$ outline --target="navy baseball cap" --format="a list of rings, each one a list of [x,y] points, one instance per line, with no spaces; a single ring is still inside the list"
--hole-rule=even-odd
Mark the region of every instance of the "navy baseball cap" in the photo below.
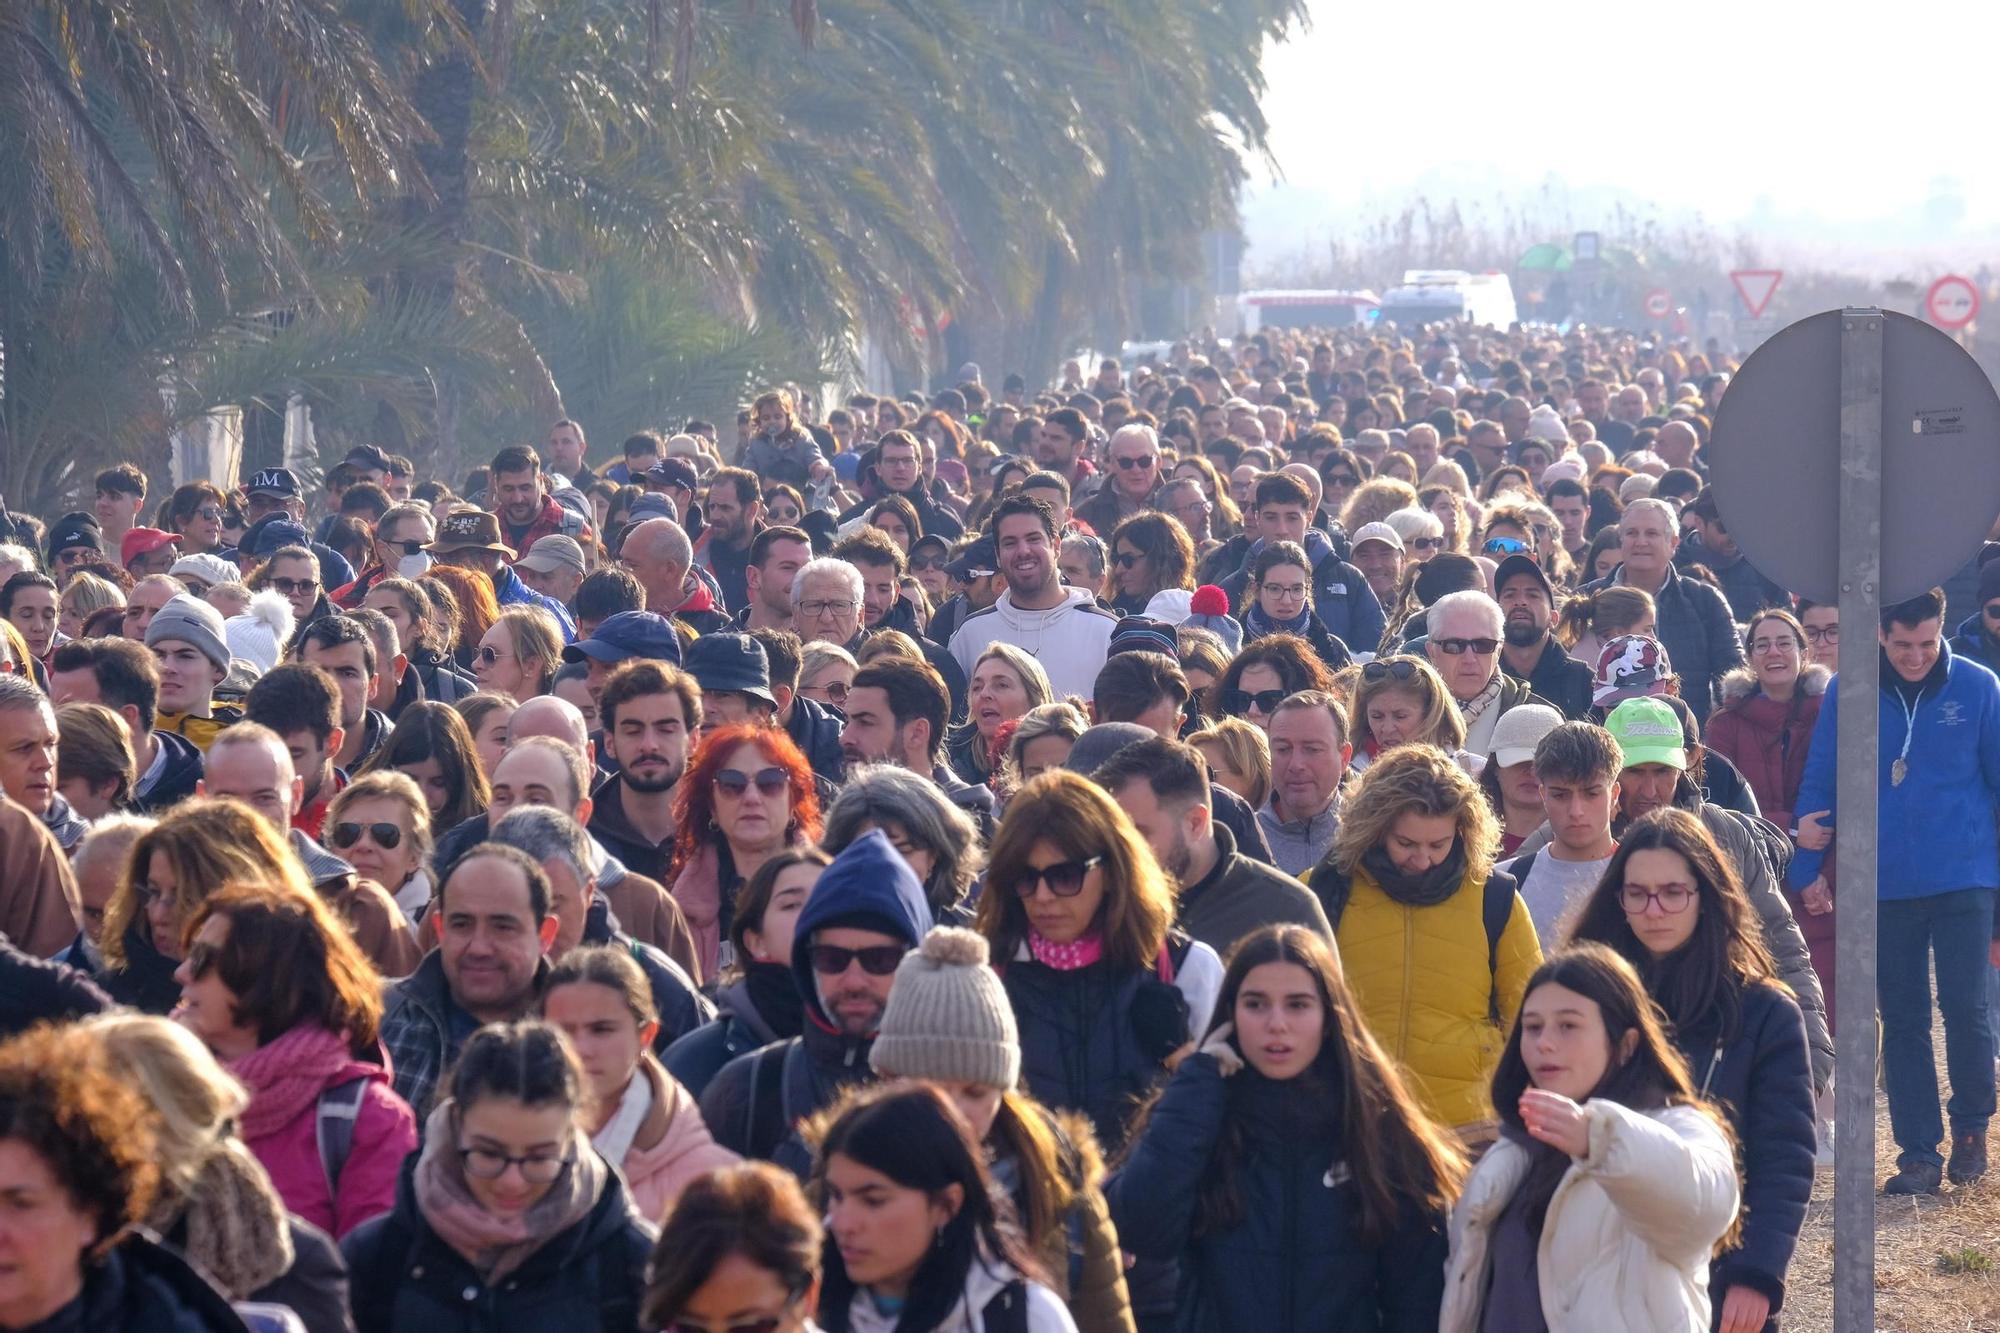
[[[959,558],[946,566],[946,572],[949,576],[962,582],[997,572],[997,557],[994,540],[989,536],[983,536],[976,539]]]
[[[649,467],[643,475],[644,480],[667,486],[676,486],[692,491],[699,490],[699,476],[692,464],[682,457],[671,457],[662,459]]]
[[[616,613],[602,621],[591,636],[567,646],[562,651],[563,661],[572,663],[592,659],[608,664],[616,664],[633,658],[656,660],[679,665],[682,659],[680,638],[670,622],[658,613],[639,610]]]
[[[288,545],[310,547],[310,535],[308,530],[284,513],[274,513],[259,520],[246,530],[239,546],[241,552],[255,558],[267,557],[279,549]]]
[[[298,478],[290,469],[275,467],[260,470],[252,474],[245,487],[246,494],[266,493],[289,498],[296,498],[302,495],[302,487]]]

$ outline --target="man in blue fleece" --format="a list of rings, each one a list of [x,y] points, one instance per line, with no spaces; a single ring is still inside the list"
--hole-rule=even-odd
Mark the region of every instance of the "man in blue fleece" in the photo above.
[[[2000,679],[1984,667],[1951,651],[1942,641],[1943,592],[1936,589],[1881,611],[1877,979],[1886,1089],[1900,1169],[1884,1186],[1885,1194],[1936,1194],[1945,1165],[1938,1147],[1943,1133],[1931,1036],[1931,960],[1935,960],[1937,1006],[1943,1017],[1950,1088],[1951,1179],[1960,1185],[1980,1178],[1987,1167],[1987,1127],[1995,1112],[1994,1039],[1987,996],[1988,974],[2000,950],[1993,942],[1996,887],[2000,887],[2000,832],[1994,810],[2000,799]],[[1795,809],[1835,814],[1838,721],[1837,687],[1827,689]],[[1808,831],[1788,875],[1808,913],[1832,910],[1830,889]]]
[[[884,834],[874,829],[851,844],[822,872],[796,922],[792,958],[794,975],[806,1010],[802,1035],[737,1057],[718,1072],[700,1098],[701,1113],[716,1141],[745,1156],[772,1160],[804,1176],[812,1161],[794,1131],[799,1123],[832,1102],[844,1088],[870,1080],[869,1054],[902,956],[920,942],[933,924],[921,882]]]

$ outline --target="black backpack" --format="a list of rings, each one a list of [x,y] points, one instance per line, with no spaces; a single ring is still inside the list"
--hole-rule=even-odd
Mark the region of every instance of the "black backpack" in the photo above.
[[[1513,872],[1490,872],[1483,887],[1482,920],[1486,942],[1489,974],[1489,1019],[1497,1029],[1503,1025],[1497,987],[1497,953],[1517,897],[1517,884],[1524,881],[1535,854],[1530,853],[1527,857],[1516,859]],[[1350,895],[1343,890],[1329,914],[1331,927],[1337,933],[1342,913]],[[1337,874],[1329,863],[1325,867],[1328,874]],[[1329,896],[1320,894],[1323,901]]]

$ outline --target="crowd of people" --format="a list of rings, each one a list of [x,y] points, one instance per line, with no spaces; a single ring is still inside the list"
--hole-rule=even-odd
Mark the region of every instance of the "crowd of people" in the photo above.
[[[1705,446],[1734,365],[1717,351],[1610,332],[1441,328],[1193,338],[1138,366],[1073,364],[1042,390],[968,366],[934,395],[760,395],[736,419],[594,448],[573,420],[455,480],[363,444],[317,480],[280,466],[155,497],[134,465],[103,471],[88,509],[0,518],[0,1330],[562,1330],[864,1333],[1776,1330],[1815,1175],[1832,1157],[1837,608],[1797,600],[1746,561],[1706,481]],[[1882,613],[1879,1009],[1900,1195],[1978,1182],[1995,1101],[1994,972],[2000,961],[2000,563],[1972,558],[1948,608],[1939,589]],[[1949,1099],[1940,1111],[1932,1010],[1943,1016]]]

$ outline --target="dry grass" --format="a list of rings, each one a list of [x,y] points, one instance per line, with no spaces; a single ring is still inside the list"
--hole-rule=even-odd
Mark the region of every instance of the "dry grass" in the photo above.
[[[1885,1333],[2000,1333],[2000,1206],[2000,1179],[1989,1173],[1987,1180],[1961,1190],[1948,1184],[1940,1197],[1879,1199],[1876,1208],[1876,1255],[1877,1327]],[[1821,1171],[1789,1278],[1783,1327],[1795,1333],[1829,1333],[1833,1330],[1832,1171]],[[1889,1131],[1886,1100],[1877,1093],[1877,1184],[1895,1171],[1895,1147]],[[1937,1062],[1943,1070],[1942,1034],[1937,1032]]]

